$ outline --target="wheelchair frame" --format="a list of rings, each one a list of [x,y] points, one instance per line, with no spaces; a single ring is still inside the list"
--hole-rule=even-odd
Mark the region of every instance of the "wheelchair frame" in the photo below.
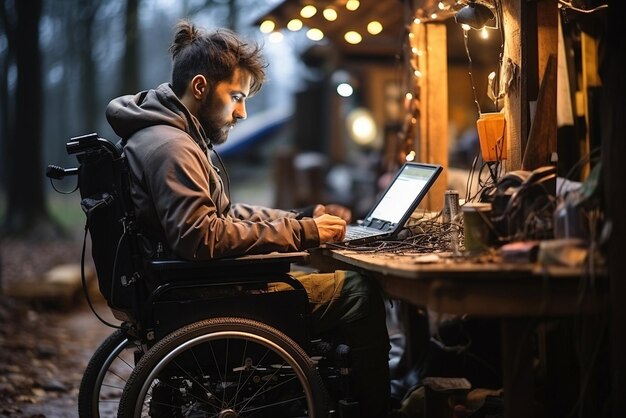
[[[77,175],[82,207],[87,217],[85,237],[89,231],[100,290],[114,314],[123,323],[95,352],[85,371],[79,392],[79,416],[84,417],[99,417],[106,401],[102,392],[111,388],[116,394],[105,396],[119,397],[118,417],[156,416],[213,416],[225,418],[252,416],[282,417],[305,416],[315,418],[333,416],[346,418],[356,415],[356,404],[350,400],[346,384],[350,369],[346,365],[346,346],[335,351],[326,343],[312,344],[308,332],[308,298],[302,284],[289,274],[292,263],[307,262],[308,253],[256,255],[196,262],[165,258],[147,259],[141,253],[130,193],[130,179],[122,147],[94,134],[72,138],[66,145],[67,154],[76,155],[80,165],[76,168],[48,167],[47,175],[51,180]],[[272,282],[288,283],[294,290],[283,292],[266,292],[266,285]],[[85,250],[82,246],[83,286],[92,310],[101,319],[89,299],[84,274]],[[107,375],[122,381],[110,384]],[[294,399],[283,398],[293,390]],[[231,351],[241,357],[233,361]],[[217,363],[216,352],[224,356]],[[266,357],[271,358],[271,363],[264,363]],[[122,375],[129,375],[125,383]]]

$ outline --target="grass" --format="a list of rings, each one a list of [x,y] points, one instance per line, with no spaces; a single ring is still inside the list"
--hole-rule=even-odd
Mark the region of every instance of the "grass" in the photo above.
[[[49,212],[53,220],[60,224],[64,229],[71,230],[78,230],[83,228],[85,223],[85,215],[80,206],[80,197],[77,193],[69,195],[64,195],[56,194],[48,197],[47,203]]]
[[[77,192],[67,195],[55,193],[48,194],[46,203],[48,211],[53,221],[60,225],[64,230],[71,231],[78,231],[83,229],[85,221],[85,216],[80,206],[80,197]],[[0,192],[0,223],[4,222],[7,206],[6,195]]]

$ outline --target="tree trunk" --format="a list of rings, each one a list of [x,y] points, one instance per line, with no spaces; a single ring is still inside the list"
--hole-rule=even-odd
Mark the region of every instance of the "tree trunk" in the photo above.
[[[139,88],[139,76],[138,72],[140,67],[138,63],[139,59],[139,46],[138,7],[139,0],[127,0],[126,16],[125,31],[126,35],[125,42],[125,53],[123,61],[123,69],[122,80],[123,78],[122,94],[134,94]]]
[[[92,54],[93,44],[92,27],[100,5],[99,1],[90,0],[84,1],[81,5],[82,9],[78,23],[78,32],[80,36],[76,40],[78,45],[80,65],[80,94],[82,98],[83,106],[81,110],[83,116],[80,131],[85,134],[95,132],[99,118],[97,90],[93,87],[98,85],[98,80],[96,79],[97,67]]]
[[[15,1],[17,16],[17,32],[19,36],[15,37],[15,58],[17,73],[17,84],[15,94],[15,124],[8,138],[4,160],[7,178],[7,211],[2,231],[7,235],[34,236],[47,236],[55,230],[46,208],[42,176],[45,169],[42,162],[41,131],[43,117],[42,112],[43,96],[41,66],[41,55],[39,47],[39,25],[42,8],[42,0]]]

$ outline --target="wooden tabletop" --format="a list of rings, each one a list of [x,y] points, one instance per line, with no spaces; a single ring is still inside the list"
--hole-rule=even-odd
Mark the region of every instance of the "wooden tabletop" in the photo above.
[[[600,275],[592,276],[581,266],[546,266],[535,263],[507,263],[494,258],[477,258],[451,257],[445,254],[402,254],[367,252],[339,249],[321,248],[311,252],[311,263],[321,269],[352,269],[377,279],[389,296],[429,308],[442,313],[461,314],[490,317],[515,316],[558,316],[592,312],[602,308],[602,299],[607,296],[605,282]]]

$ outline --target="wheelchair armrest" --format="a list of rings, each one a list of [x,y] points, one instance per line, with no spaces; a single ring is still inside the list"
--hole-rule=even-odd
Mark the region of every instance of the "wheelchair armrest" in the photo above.
[[[171,270],[176,271],[216,269],[245,266],[250,267],[251,265],[256,266],[279,265],[288,266],[292,263],[304,263],[308,262],[309,252],[296,252],[284,253],[272,252],[274,253],[241,256],[202,261],[191,261],[179,259],[160,259],[148,260],[147,263],[152,271],[160,271]]]
[[[286,274],[290,271],[292,263],[304,263],[308,261],[309,253],[305,252],[275,253],[252,255],[203,261],[190,261],[178,259],[162,259],[146,260],[146,269],[154,282],[160,284],[175,281],[201,281],[205,283],[232,281],[259,281],[262,277],[267,276]]]

